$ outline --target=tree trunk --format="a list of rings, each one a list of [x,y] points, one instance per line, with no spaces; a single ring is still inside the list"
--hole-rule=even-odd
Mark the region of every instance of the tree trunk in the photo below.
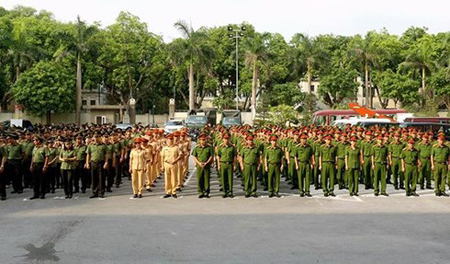
[[[251,101],[252,109],[252,118],[255,119],[256,115],[256,94],[258,74],[257,69],[257,64],[256,66],[257,60],[255,60],[253,64],[253,69],[252,88],[252,97]]]
[[[77,59],[77,64],[76,83],[76,125],[80,127],[81,121],[81,117],[82,97],[82,80],[81,61],[81,52],[78,52]]]
[[[365,85],[366,95],[365,106],[370,108],[371,106],[370,98],[371,98],[369,86],[368,71],[368,64],[366,60],[364,67],[365,75]]]
[[[308,60],[307,67],[307,78],[308,86],[306,90],[308,93],[312,93],[311,87],[312,81],[312,69],[311,64]]]
[[[192,60],[189,66],[189,110],[194,110],[195,108],[194,88],[194,72]]]
[[[422,78],[421,82],[422,84],[420,94],[425,95],[425,88],[426,90],[425,81],[425,67],[422,67],[422,73],[421,71]]]
[[[51,111],[47,111],[46,117],[46,121],[47,125],[51,125]]]

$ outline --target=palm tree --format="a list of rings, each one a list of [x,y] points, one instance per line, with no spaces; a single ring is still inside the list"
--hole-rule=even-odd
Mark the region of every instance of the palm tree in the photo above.
[[[252,95],[251,99],[252,113],[254,119],[256,115],[256,104],[257,88],[259,76],[259,72],[258,63],[265,60],[268,57],[266,41],[268,34],[265,33],[261,34],[255,32],[253,36],[249,36],[249,37],[245,39],[246,50],[245,53],[245,63],[247,66],[252,68]]]
[[[376,53],[373,48],[367,35],[365,39],[362,39],[358,36],[355,38],[356,42],[354,46],[350,51],[355,56],[356,60],[360,62],[362,67],[362,71],[364,75],[365,81],[365,96],[366,94],[365,106],[372,108],[373,105],[371,89],[369,85],[369,79],[370,69],[375,62],[376,58]]]
[[[306,90],[309,93],[311,93],[312,73],[314,69],[322,58],[321,50],[317,45],[314,39],[306,35],[300,34],[295,34],[291,41],[291,45],[293,46],[294,50],[294,68],[296,68],[296,72],[300,75],[306,71],[307,79],[308,86]]]
[[[200,72],[200,67],[206,63],[210,62],[213,56],[212,50],[206,44],[207,36],[204,32],[200,31],[195,31],[186,21],[180,20],[174,24],[174,25],[180,33],[181,33],[185,40],[184,46],[185,46],[183,53],[176,56],[181,57],[186,61],[187,60],[189,64],[188,74],[189,86],[189,110],[192,110],[196,108],[196,94],[194,84],[194,64],[197,64],[198,69]]]

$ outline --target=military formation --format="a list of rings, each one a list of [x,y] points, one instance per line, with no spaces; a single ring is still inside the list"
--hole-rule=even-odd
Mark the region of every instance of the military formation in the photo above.
[[[35,126],[34,131],[25,131],[17,129],[11,129],[0,134],[0,197],[3,202],[7,197],[6,189],[11,189],[11,195],[23,193],[25,188],[33,188],[33,195],[29,199],[45,199],[47,193],[54,193],[59,189],[64,192],[66,199],[71,199],[75,193],[91,191],[91,198],[104,198],[106,193],[113,192],[113,187],[118,188],[122,185],[124,178],[131,181],[133,198],[142,198],[144,190],[150,192],[165,170],[165,198],[176,197],[176,193],[182,189],[188,170],[188,164],[191,142],[187,137],[186,131],[178,131],[165,137],[163,129],[155,129],[139,125],[134,126],[124,130],[110,124],[102,125],[90,125],[86,124],[79,127],[72,124],[66,125],[61,124],[57,126]]]
[[[63,191],[66,199],[71,199],[75,193],[91,191],[91,198],[102,198],[114,188],[119,188],[125,178],[131,181],[133,199],[143,198],[144,191],[151,192],[157,181],[164,180],[164,198],[175,198],[183,188],[189,172],[189,158],[194,160],[199,198],[209,198],[212,169],[217,170],[222,198],[235,198],[234,181],[240,181],[245,198],[258,197],[262,191],[267,191],[270,198],[280,197],[280,180],[287,181],[293,193],[298,193],[300,197],[311,197],[311,188],[322,190],[324,197],[335,196],[335,189],[347,189],[350,196],[358,196],[360,184],[367,190],[372,189],[375,196],[389,196],[386,185],[391,183],[396,190],[404,190],[407,196],[418,196],[417,189],[434,189],[435,196],[448,196],[445,186],[450,185],[449,169],[450,163],[450,146],[443,133],[395,127],[389,128],[375,126],[366,128],[347,125],[344,129],[331,126],[316,127],[312,125],[289,128],[271,125],[263,127],[237,126],[227,129],[222,126],[206,126],[202,131],[194,148],[186,129],[167,134],[163,130],[137,125],[123,130],[111,125],[86,125],[79,126],[61,124],[57,126],[36,125],[32,132],[15,129],[3,132],[0,136],[0,195],[2,201],[7,198],[6,190],[11,188],[11,194],[21,194],[25,188],[33,188],[33,195],[30,199],[45,199],[46,193],[54,193],[58,188]]]

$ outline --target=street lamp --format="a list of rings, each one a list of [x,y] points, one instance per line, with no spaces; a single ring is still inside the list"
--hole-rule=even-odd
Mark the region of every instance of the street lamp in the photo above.
[[[238,40],[243,37],[244,37],[244,33],[242,33],[246,31],[246,26],[242,25],[240,28],[236,28],[230,25],[228,28],[229,35],[228,35],[231,39],[235,39],[236,47],[236,110],[239,110],[238,106],[239,100],[238,98],[239,94],[238,95],[239,90],[238,85],[239,75],[238,56]]]

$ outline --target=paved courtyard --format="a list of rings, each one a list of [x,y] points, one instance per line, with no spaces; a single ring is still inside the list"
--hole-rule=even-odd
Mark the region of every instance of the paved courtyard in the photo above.
[[[178,198],[163,199],[163,180],[159,181],[153,192],[144,194],[143,199],[130,199],[131,189],[130,182],[124,178],[125,184],[109,193],[105,199],[88,199],[89,193],[76,195],[73,200],[64,200],[62,190],[47,196],[46,200],[28,200],[32,193],[30,188],[20,195],[9,194],[8,200],[0,203],[1,240],[0,247],[0,263],[198,263],[449,263],[450,211],[450,198],[435,197],[432,190],[419,191],[420,197],[405,197],[404,192],[388,188],[389,197],[374,197],[371,190],[360,192],[360,197],[350,197],[347,191],[336,191],[337,197],[323,197],[320,190],[312,192],[313,198],[301,198],[282,180],[282,198],[267,198],[267,192],[260,191],[260,198],[244,198],[239,178],[235,180],[235,199],[221,199],[216,172],[212,178],[212,197],[208,199],[198,199],[196,191],[196,177],[192,170],[187,185]]]

